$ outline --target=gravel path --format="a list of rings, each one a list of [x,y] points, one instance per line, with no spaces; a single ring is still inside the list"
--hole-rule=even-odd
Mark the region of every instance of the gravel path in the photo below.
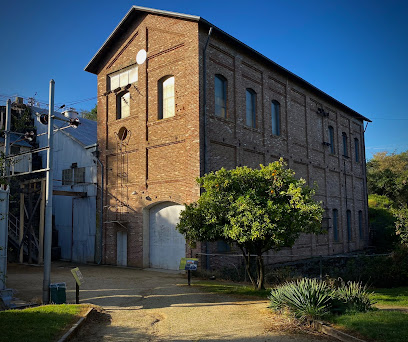
[[[321,335],[304,333],[294,334],[292,329],[284,332],[285,324],[281,317],[274,315],[268,310],[267,301],[241,298],[204,292],[198,287],[186,285],[187,281],[184,275],[173,272],[162,272],[102,266],[79,265],[85,280],[80,292],[80,303],[93,303],[104,308],[103,312],[92,316],[74,341],[205,341],[244,341],[248,342],[279,341],[306,342],[319,340],[324,341],[334,341]],[[18,290],[17,297],[27,301],[35,301],[42,297],[42,267],[18,265],[9,265],[7,286]],[[67,282],[67,302],[75,302],[75,282],[69,270],[76,265],[59,262],[53,264],[51,282]]]

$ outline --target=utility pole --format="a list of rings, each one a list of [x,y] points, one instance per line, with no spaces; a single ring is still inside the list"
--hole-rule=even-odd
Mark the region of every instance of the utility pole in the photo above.
[[[43,303],[48,304],[50,300],[50,289],[51,257],[52,235],[52,221],[53,179],[53,127],[54,105],[54,94],[55,80],[50,80],[49,97],[48,129],[47,169],[46,174],[46,215],[45,220],[44,243],[44,267],[43,290]]]
[[[5,137],[4,154],[5,158],[4,163],[5,161],[5,176],[8,177],[9,175],[10,161],[6,158],[9,156],[10,152],[10,134],[11,114],[11,102],[9,98],[6,103],[6,108],[5,129]]]

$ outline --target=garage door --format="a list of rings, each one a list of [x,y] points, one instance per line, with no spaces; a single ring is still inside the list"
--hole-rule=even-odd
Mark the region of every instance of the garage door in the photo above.
[[[178,270],[180,259],[185,256],[185,247],[186,243],[183,235],[174,228],[179,221],[180,212],[185,208],[181,205],[176,205],[169,203],[161,203],[150,209],[150,220],[149,225],[150,237],[149,241],[150,247],[150,254],[149,258],[150,262],[150,267],[163,269]]]

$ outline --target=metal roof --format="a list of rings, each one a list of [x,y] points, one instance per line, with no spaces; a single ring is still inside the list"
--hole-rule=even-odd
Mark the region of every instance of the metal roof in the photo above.
[[[137,6],[132,6],[125,16],[110,35],[85,68],[84,70],[96,74],[98,73],[98,63],[102,60],[103,56],[112,46],[114,41],[122,32],[126,30],[131,23],[133,16],[139,13],[147,13],[183,19],[184,20],[195,21],[207,27],[212,27],[214,31],[228,39],[233,43],[253,54],[264,62],[271,64],[274,68],[295,81],[299,82],[311,91],[323,97],[339,106],[343,109],[359,119],[369,122],[371,122],[371,120],[363,116],[313,85],[270,59],[229,34],[209,22],[201,17],[174,12]]]
[[[10,144],[13,145],[22,146],[30,148],[32,148],[32,147],[27,141],[23,140],[23,136],[14,133],[10,133]],[[1,136],[0,139],[0,145],[4,145],[5,138],[3,137],[5,136]]]
[[[61,131],[73,138],[80,143],[85,147],[97,143],[97,122],[87,119],[79,117],[80,123],[78,128],[69,127]],[[39,108],[33,107],[32,109],[33,115],[37,112],[41,114],[48,114],[48,110],[43,108]],[[53,120],[54,125],[60,128],[68,125],[68,123],[64,121],[58,120]],[[56,117],[67,119],[64,115],[59,112],[53,112]]]

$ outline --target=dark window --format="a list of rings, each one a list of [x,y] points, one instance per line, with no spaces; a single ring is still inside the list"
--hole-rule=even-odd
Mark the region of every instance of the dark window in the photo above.
[[[330,151],[330,153],[334,154],[335,153],[334,136],[334,128],[331,126],[328,127],[329,135]]]
[[[220,240],[218,241],[217,242],[217,250],[219,253],[223,253],[230,252],[231,250],[231,248],[229,244],[224,241]]]
[[[343,155],[344,157],[348,157],[347,138],[346,132],[345,134],[343,131],[342,135],[343,143]]]
[[[227,116],[227,81],[223,76],[219,75],[215,75],[215,81],[214,85],[215,93],[215,115],[219,117],[226,118]]]
[[[256,128],[256,93],[251,89],[246,89],[246,125],[253,128]]]
[[[62,171],[62,185],[72,185],[73,183],[73,170],[71,167],[70,169],[66,169]]]
[[[275,135],[280,135],[280,104],[278,101],[274,100],[272,102],[271,112],[272,126],[272,134]]]
[[[335,242],[337,242],[339,241],[338,230],[338,211],[337,209],[333,209],[333,238]]]
[[[361,209],[358,213],[359,227],[359,234],[361,240],[363,237],[363,215]]]
[[[85,183],[85,167],[80,167],[82,168],[74,168],[74,184]]]
[[[359,156],[359,141],[356,137],[354,140],[355,150],[355,161],[358,162],[359,162],[360,157]]]
[[[350,242],[352,238],[351,225],[351,211],[349,210],[347,210],[347,234],[348,242]]]
[[[130,93],[127,91],[118,94],[116,98],[117,119],[127,118],[130,114]]]
[[[162,119],[171,117],[175,116],[175,80],[174,76],[166,76],[159,80],[158,85],[158,102],[159,106],[158,111],[158,119]]]

